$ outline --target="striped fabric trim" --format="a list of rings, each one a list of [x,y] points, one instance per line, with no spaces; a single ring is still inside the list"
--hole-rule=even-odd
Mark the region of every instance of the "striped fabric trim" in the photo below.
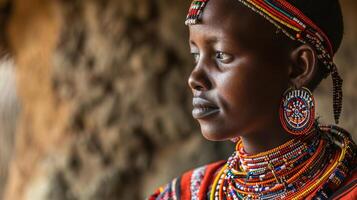
[[[205,166],[198,168],[194,170],[192,174],[190,187],[191,193],[191,200],[199,200],[199,191],[204,175],[206,171],[206,166]]]

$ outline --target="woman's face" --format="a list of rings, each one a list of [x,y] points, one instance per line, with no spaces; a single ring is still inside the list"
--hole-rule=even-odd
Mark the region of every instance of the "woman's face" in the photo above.
[[[195,60],[195,65],[189,78],[188,82],[193,94],[193,116],[199,122],[203,135],[209,140],[223,140],[258,132],[279,122],[278,111],[282,92],[287,89],[289,82],[288,54],[281,45],[282,36],[275,33],[275,28],[264,19],[236,1],[230,0],[210,0],[203,13],[203,18],[200,24],[189,26],[189,40],[191,52]]]

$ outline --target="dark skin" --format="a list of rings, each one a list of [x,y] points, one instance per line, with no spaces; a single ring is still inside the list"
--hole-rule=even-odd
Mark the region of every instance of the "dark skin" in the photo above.
[[[314,50],[308,45],[297,45],[281,33],[277,34],[275,27],[262,17],[234,0],[210,0],[204,10],[202,22],[196,25],[189,25],[189,31],[190,35],[189,40],[191,50],[196,62],[188,81],[194,97],[201,97],[216,105],[219,111],[206,117],[196,118],[200,125],[202,133],[207,139],[218,141],[241,137],[246,153],[257,153],[269,150],[282,144],[294,137],[283,130],[279,118],[279,108],[281,97],[285,90],[292,86],[296,87],[309,86],[317,70],[317,60]]]

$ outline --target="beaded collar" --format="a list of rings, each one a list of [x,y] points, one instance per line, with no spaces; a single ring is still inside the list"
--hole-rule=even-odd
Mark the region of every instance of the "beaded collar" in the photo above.
[[[349,174],[351,169],[356,165],[356,146],[347,132],[336,126],[325,126],[319,125],[311,134],[294,139],[274,149],[255,155],[250,155],[244,152],[242,141],[237,142],[236,150],[225,165],[217,175],[212,187],[210,200],[234,199],[302,199],[312,194],[316,197],[328,198],[341,184]]]

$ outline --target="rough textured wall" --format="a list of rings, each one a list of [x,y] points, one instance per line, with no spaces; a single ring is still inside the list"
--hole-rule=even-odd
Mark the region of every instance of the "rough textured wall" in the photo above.
[[[7,186],[6,199],[143,199],[142,188],[151,187],[146,184],[147,177],[155,173],[162,177],[173,177],[177,170],[186,170],[191,166],[217,159],[216,144],[204,142],[194,125],[189,109],[190,101],[186,84],[187,75],[191,67],[183,21],[188,3],[160,1],[65,1],[55,3],[51,1],[37,0],[15,1],[13,17],[10,22],[9,35],[16,59],[19,96],[22,100],[23,108],[20,120],[16,148],[16,157],[10,168],[10,179]],[[165,154],[174,146],[182,149],[180,156]],[[161,173],[158,163],[165,163],[169,160],[163,157],[171,158],[171,162],[165,167],[168,173]],[[150,178],[149,184],[158,177]],[[175,161],[175,170],[170,171]]]
[[[13,62],[9,57],[4,57],[0,59],[0,121],[0,199],[2,199],[3,190],[7,179],[8,169],[9,164],[13,151],[14,137],[16,125],[16,119],[18,115],[19,109],[19,104],[16,95],[15,82],[14,67]]]
[[[212,143],[203,140],[190,113],[190,94],[185,83],[192,64],[187,45],[187,31],[183,23],[189,2],[156,0],[149,1],[97,0],[82,1],[78,0],[51,1],[41,0],[15,0],[14,8],[7,33],[10,41],[10,45],[16,59],[18,92],[22,102],[22,113],[19,121],[16,142],[15,156],[10,168],[10,175],[6,190],[6,199],[57,199],[62,200],[71,199],[141,199],[159,185],[164,183],[184,170],[215,160],[225,158],[232,149],[231,143]],[[337,60],[346,81],[345,92],[345,109],[342,120],[349,130],[356,132],[356,92],[352,89],[356,84],[356,27],[353,23],[357,4],[352,0],[345,0],[345,7],[349,14],[346,41]],[[318,96],[317,101],[323,119],[330,120],[331,112],[330,81],[326,81],[317,92]]]
[[[14,66],[13,60],[9,54],[5,28],[8,21],[11,8],[11,4],[6,0],[0,0],[0,68],[0,199],[2,199],[3,191],[7,180],[8,168],[12,155],[14,143],[14,139],[16,124],[16,119],[18,115],[19,111],[19,104],[16,93]]]

